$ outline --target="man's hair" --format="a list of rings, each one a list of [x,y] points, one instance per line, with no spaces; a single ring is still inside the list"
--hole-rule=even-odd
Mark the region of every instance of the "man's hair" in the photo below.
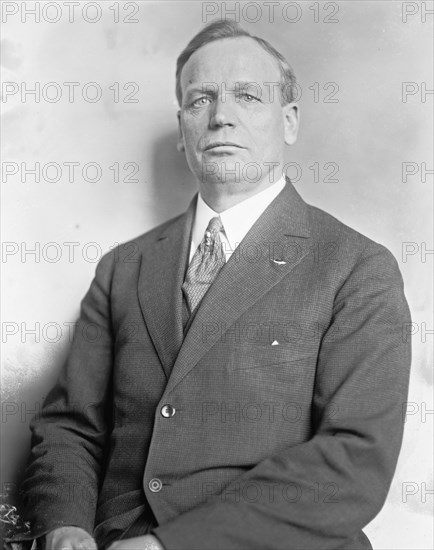
[[[263,39],[252,35],[243,29],[239,24],[232,20],[217,20],[209,24],[193,37],[184,50],[182,51],[177,60],[176,71],[176,95],[180,107],[182,103],[181,73],[184,66],[187,62],[191,55],[205,45],[218,40],[241,37],[248,37],[254,40],[268,53],[276,60],[281,73],[280,88],[282,105],[293,102],[295,95],[296,78],[293,70],[287,61],[270,43]]]

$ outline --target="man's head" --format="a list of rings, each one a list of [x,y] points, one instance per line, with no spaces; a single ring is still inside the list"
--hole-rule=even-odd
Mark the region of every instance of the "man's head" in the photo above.
[[[293,102],[295,78],[290,66],[280,54],[264,40],[252,36],[233,21],[219,21],[210,24],[191,40],[177,60],[177,81],[176,90],[181,109],[178,113],[180,134],[178,147],[185,150],[189,166],[197,179],[204,197],[223,193],[231,195],[246,196],[268,186],[282,175],[284,145],[295,143],[298,126],[298,108]]]

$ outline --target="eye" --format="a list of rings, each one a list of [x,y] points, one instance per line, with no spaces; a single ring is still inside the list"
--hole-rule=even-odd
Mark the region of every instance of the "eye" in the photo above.
[[[200,107],[206,105],[208,101],[209,103],[209,98],[205,96],[202,96],[192,102],[191,105],[193,107]]]
[[[245,102],[249,103],[253,103],[260,100],[259,99],[259,98],[251,94],[247,93],[242,93],[241,96]]]

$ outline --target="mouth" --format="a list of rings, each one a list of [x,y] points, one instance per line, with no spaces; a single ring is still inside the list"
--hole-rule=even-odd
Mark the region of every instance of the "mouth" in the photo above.
[[[243,147],[236,143],[227,141],[222,142],[218,141],[220,142],[214,142],[208,145],[204,148],[204,151],[212,150],[214,149],[235,147],[238,148],[243,148]]]

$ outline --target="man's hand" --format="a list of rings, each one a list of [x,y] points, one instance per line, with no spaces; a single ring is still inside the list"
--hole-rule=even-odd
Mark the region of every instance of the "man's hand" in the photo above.
[[[107,550],[165,550],[160,542],[155,536],[151,535],[145,535],[143,536],[135,537],[114,542]]]
[[[97,550],[97,544],[90,534],[86,531],[78,527],[72,526],[63,526],[55,529],[46,534],[44,550]]]

